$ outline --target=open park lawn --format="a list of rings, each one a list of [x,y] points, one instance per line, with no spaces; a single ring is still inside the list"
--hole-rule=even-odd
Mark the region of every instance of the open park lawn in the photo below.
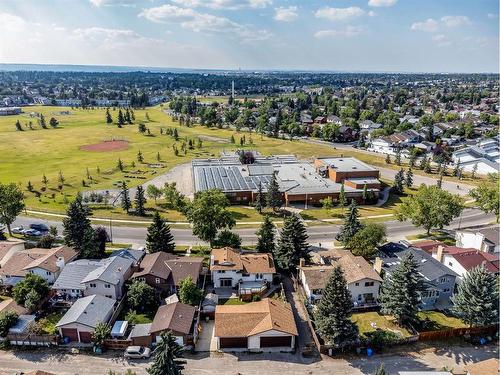
[[[159,106],[142,110],[135,110],[135,123],[118,128],[116,124],[105,124],[105,109],[72,109],[68,107],[34,106],[23,108],[24,113],[14,116],[4,116],[0,118],[0,163],[2,170],[0,182],[18,182],[25,192],[27,207],[49,211],[64,211],[68,201],[72,200],[77,191],[114,188],[120,180],[128,180],[129,186],[133,186],[166,172],[175,166],[187,162],[196,157],[217,157],[222,149],[232,149],[239,148],[239,140],[243,135],[231,130],[195,126],[190,128],[178,126]],[[328,155],[333,156],[342,154],[346,156],[357,153],[331,149],[332,147],[264,137],[260,135],[246,133],[247,144],[243,148],[258,150],[265,155],[278,154],[294,154],[300,158],[309,158]],[[124,150],[122,144],[115,151],[88,151],[81,148],[90,145],[97,145],[110,140],[126,141]],[[181,150],[182,140],[190,139],[196,142],[199,137],[204,142],[201,148],[196,147],[185,154]],[[176,142],[172,136],[160,134],[160,128],[177,127],[180,139]],[[44,114],[48,129],[41,128],[38,124],[38,118],[31,112]],[[138,125],[141,121],[150,130],[150,134],[141,134],[138,130]],[[50,128],[49,121],[52,116],[60,122],[58,128]],[[158,163],[156,153],[160,153],[161,168],[150,168],[148,164]],[[118,158],[122,160],[126,169],[122,173],[117,167]],[[139,149],[145,158],[143,164],[136,161]],[[63,189],[59,190],[59,171],[64,176]],[[373,162],[375,158],[369,155],[359,154],[360,158]],[[34,187],[34,193],[28,192],[26,187],[29,180]],[[25,131],[17,131],[15,125],[18,119]],[[110,109],[112,117],[116,121],[118,110]],[[179,149],[179,156],[174,155],[173,144]],[[231,134],[235,137],[237,145],[230,143]],[[42,182],[44,173],[48,180],[46,187]],[[34,130],[30,130],[28,126],[30,121]],[[41,193],[41,197],[36,197],[35,191]],[[129,176],[139,176],[145,179],[133,178]],[[247,143],[251,136],[253,144]]]
[[[364,313],[358,313],[352,314],[351,320],[356,323],[359,329],[360,334],[363,335],[370,332],[374,332],[379,329],[386,331],[390,331],[399,334],[403,337],[408,337],[412,334],[404,328],[401,327],[396,324],[391,316],[385,316],[380,314],[376,312],[366,312]]]

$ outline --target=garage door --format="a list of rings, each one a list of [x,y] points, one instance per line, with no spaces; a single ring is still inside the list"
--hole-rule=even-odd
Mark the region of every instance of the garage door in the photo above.
[[[78,334],[77,329],[69,328],[62,328],[61,332],[63,337],[69,337],[71,341],[78,341]]]
[[[247,337],[238,337],[236,338],[220,338],[220,349],[229,348],[247,348],[248,346]]]
[[[260,344],[261,348],[272,347],[290,347],[291,345],[292,340],[291,336],[271,336],[267,337],[261,337],[260,340]]]
[[[92,333],[90,332],[81,332],[80,330],[80,341],[83,343],[91,343],[92,341]]]

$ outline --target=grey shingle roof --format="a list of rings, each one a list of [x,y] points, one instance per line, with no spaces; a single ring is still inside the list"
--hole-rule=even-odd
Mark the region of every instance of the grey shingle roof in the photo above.
[[[116,300],[99,295],[91,295],[77,300],[55,326],[58,327],[73,323],[77,323],[95,328],[98,323],[106,320],[107,315],[112,311]]]
[[[152,323],[146,323],[144,324],[136,324],[131,331],[128,338],[142,337],[149,336]]]
[[[93,260],[81,259],[76,261],[68,263],[63,269],[56,281],[53,285],[51,289],[65,289],[84,290],[85,287],[82,281],[91,272],[95,270],[101,266],[100,260]]]
[[[110,257],[101,261],[102,265],[98,268],[90,272],[82,281],[84,283],[96,280],[98,280],[109,283],[115,285],[119,283],[121,278],[130,268],[134,262],[130,259],[128,259],[121,257]]]
[[[137,262],[141,260],[144,256],[146,251],[142,250],[137,250],[125,248],[125,249],[116,250],[111,253],[110,257],[114,257],[117,256],[122,257],[127,259],[131,259],[135,262]]]

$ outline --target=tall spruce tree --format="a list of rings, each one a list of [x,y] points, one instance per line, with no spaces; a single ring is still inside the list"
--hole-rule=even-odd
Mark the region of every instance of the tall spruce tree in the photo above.
[[[259,182],[257,196],[256,195],[255,206],[256,210],[261,214],[263,210],[266,206],[266,198],[263,192],[262,182]]]
[[[142,186],[143,185],[139,185],[136,190],[135,201],[135,213],[140,216],[145,216],[145,208],[146,200],[144,190]]]
[[[266,199],[267,203],[267,206],[273,208],[271,209],[275,210],[281,207],[283,203],[282,199],[282,195],[280,191],[279,190],[279,186],[277,181],[276,174],[273,174],[273,175],[269,184],[268,187]]]
[[[275,256],[277,259],[278,266],[285,271],[294,271],[301,258],[308,260],[309,258],[309,253],[308,237],[306,229],[304,225],[296,215],[292,214],[291,216],[285,219],[283,228],[280,235],[278,246],[275,251]]]
[[[74,201],[69,204],[67,211],[67,216],[63,220],[63,233],[66,245],[71,246],[77,250],[81,250],[86,231],[90,228],[91,230],[90,221],[88,218],[90,211],[87,207],[83,205],[82,197],[79,192],[76,196]]]
[[[352,296],[347,287],[347,283],[340,265],[335,266],[323,291],[322,297],[315,312],[315,318],[318,329],[327,340],[336,347],[339,348],[353,344],[358,340],[359,334],[356,324],[350,320],[353,305]]]
[[[339,205],[342,207],[346,206],[348,202],[346,197],[344,183],[342,182],[339,195]]]
[[[399,146],[396,151],[395,160],[396,165],[401,166],[401,149]]]
[[[413,172],[411,168],[406,172],[405,184],[407,188],[412,188],[413,184]]]
[[[111,115],[109,111],[109,108],[107,108],[106,111],[106,122],[107,124],[111,124],[113,121]]]
[[[357,205],[355,200],[353,199],[348,209],[348,213],[344,220],[344,224],[341,228],[339,233],[337,234],[336,239],[340,241],[345,245],[362,227],[362,225],[359,220],[359,215]]]
[[[182,375],[183,366],[185,362],[177,359],[182,355],[182,347],[177,342],[171,331],[162,333],[161,338],[155,349],[153,363],[147,370],[148,374],[153,375]]]
[[[497,281],[495,275],[486,270],[483,266],[478,266],[469,271],[458,286],[458,291],[452,298],[454,306],[453,309],[463,322],[469,325],[469,327],[478,326],[485,326],[497,323],[499,315],[499,294]]]
[[[148,227],[147,231],[146,242],[146,246],[147,250],[151,253],[162,251],[170,253],[174,253],[175,247],[174,238],[172,234],[169,226],[164,219],[162,219],[158,212],[155,212],[152,224]]]
[[[125,119],[123,113],[121,109],[119,109],[117,120],[117,125],[120,129],[125,123]]]
[[[88,226],[85,230],[84,235],[81,246],[80,253],[80,258],[85,259],[98,259],[104,257],[100,250],[99,244],[99,240],[95,231],[92,227]]]
[[[418,309],[420,302],[420,293],[424,290],[423,279],[418,270],[418,265],[413,255],[409,253],[404,256],[399,265],[395,268],[391,274],[386,276],[383,282],[380,297],[380,301],[383,313],[394,316],[400,325],[407,323],[413,323],[418,320],[417,315]]]
[[[404,184],[405,180],[404,171],[402,168],[396,173],[394,183],[392,188],[395,193],[401,196],[404,192]]]
[[[125,181],[123,180],[121,184],[121,205],[122,207],[127,213],[128,214],[132,206],[130,198],[129,193],[128,187]]]
[[[264,221],[260,228],[257,232],[258,240],[257,244],[256,249],[259,253],[275,253],[275,243],[274,226],[270,219],[268,215],[264,216]]]

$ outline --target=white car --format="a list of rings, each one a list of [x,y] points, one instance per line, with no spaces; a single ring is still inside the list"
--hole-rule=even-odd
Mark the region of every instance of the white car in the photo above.
[[[21,226],[19,227],[12,228],[12,233],[17,234],[24,234],[25,228],[24,228]]]
[[[145,359],[150,357],[151,353],[151,352],[150,348],[139,346],[129,346],[125,351],[124,357],[128,359]]]

